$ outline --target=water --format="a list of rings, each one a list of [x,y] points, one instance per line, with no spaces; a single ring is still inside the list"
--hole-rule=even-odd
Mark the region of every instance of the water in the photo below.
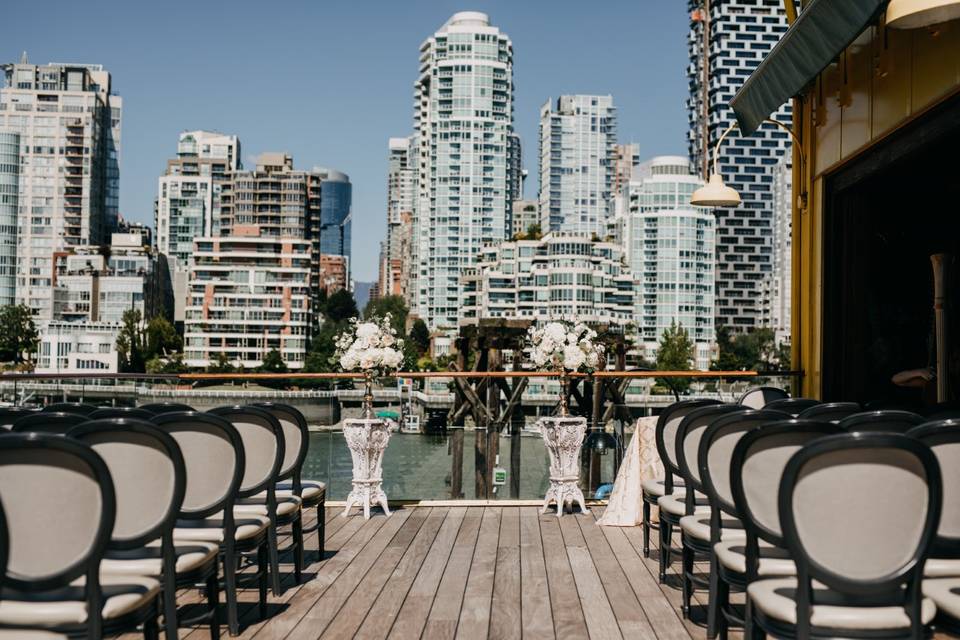
[[[452,464],[449,435],[408,434],[395,432],[391,436],[383,461],[383,487],[390,500],[451,499],[450,479]],[[311,432],[309,452],[304,467],[303,478],[327,481],[327,494],[330,500],[344,500],[351,489],[352,461],[341,431]],[[524,433],[520,438],[520,499],[541,499],[548,488],[549,460],[540,435]],[[462,490],[465,499],[475,499],[475,431],[464,431]],[[510,499],[510,476],[511,436],[503,435],[499,444],[500,466],[507,471],[506,484],[497,488],[494,499]],[[601,457],[604,481],[612,481],[613,455]]]

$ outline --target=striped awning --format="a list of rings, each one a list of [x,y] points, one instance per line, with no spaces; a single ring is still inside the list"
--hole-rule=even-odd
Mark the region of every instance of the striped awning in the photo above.
[[[885,6],[888,0],[813,0],[803,10],[793,24],[737,92],[730,104],[735,113],[742,135],[750,135],[759,127],[760,123],[787,101],[795,96],[863,32]]]

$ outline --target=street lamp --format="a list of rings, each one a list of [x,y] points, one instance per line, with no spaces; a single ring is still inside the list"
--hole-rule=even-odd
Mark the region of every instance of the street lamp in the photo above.
[[[694,206],[713,207],[738,207],[741,203],[741,198],[737,190],[725,184],[718,170],[718,161],[719,149],[725,138],[733,129],[738,128],[738,124],[735,120],[722,134],[714,147],[713,169],[706,184],[693,192],[690,203]],[[798,150],[801,162],[801,166],[805,164],[805,158],[800,140],[788,126],[779,121],[768,118],[763,121],[777,126],[785,130],[792,138]],[[806,209],[806,191],[804,190],[798,198],[798,204],[801,210]]]

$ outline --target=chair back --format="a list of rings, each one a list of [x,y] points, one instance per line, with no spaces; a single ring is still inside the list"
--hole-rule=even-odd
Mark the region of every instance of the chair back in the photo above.
[[[243,478],[245,453],[241,437],[231,423],[218,416],[197,412],[170,412],[154,416],[152,423],[170,435],[179,446],[184,462],[186,473],[186,488],[179,517],[186,519],[201,519],[222,511],[230,513]]]
[[[780,411],[796,417],[804,411],[821,403],[817,400],[808,398],[786,398],[769,402],[764,408],[769,410]]]
[[[767,423],[744,434],[735,445],[730,462],[730,488],[734,506],[748,534],[762,539],[777,547],[785,547],[779,516],[777,488],[789,459],[805,445],[816,439],[843,432],[838,425],[808,420],[788,419]]]
[[[930,447],[938,461],[942,477],[943,497],[939,527],[930,556],[937,558],[960,558],[960,419],[944,419],[927,422],[908,431],[907,435],[921,441]]]
[[[897,433],[905,433],[914,427],[918,426],[925,421],[920,415],[908,411],[896,410],[881,410],[858,413],[850,416],[838,422],[842,429],[849,432],[859,431]]]
[[[154,414],[159,414],[177,412],[191,412],[196,411],[191,407],[185,404],[170,402],[163,402],[159,403],[153,403],[142,405],[137,408],[148,411]]]
[[[762,387],[755,387],[748,390],[740,397],[736,403],[746,408],[755,409],[763,409],[772,401],[790,398],[789,395],[785,390],[774,387],[764,386]]]
[[[689,504],[693,504],[694,495],[690,488],[703,493],[703,489],[698,462],[698,452],[702,436],[708,427],[719,418],[726,415],[748,411],[744,407],[734,404],[718,404],[699,408],[686,415],[679,425],[676,441],[676,452],[680,474],[684,478],[688,488],[687,494]]]
[[[53,403],[42,408],[42,412],[58,412],[70,413],[87,416],[96,411],[99,407],[90,404],[78,402],[61,402],[59,403]]]
[[[9,545],[8,533],[5,514],[2,504],[2,500],[0,500],[0,597],[2,597],[3,578],[6,574]]]
[[[284,439],[284,453],[283,460],[277,480],[293,479],[295,492],[299,492],[300,486],[300,473],[308,452],[309,444],[309,430],[305,416],[298,410],[290,405],[268,402],[263,402],[252,405],[269,413],[281,423]]]
[[[63,412],[35,412],[16,421],[10,430],[18,432],[39,432],[63,435],[76,425],[85,422],[89,419],[86,415]]]
[[[701,437],[697,458],[697,464],[703,488],[713,510],[718,512],[723,511],[736,518],[741,518],[734,503],[730,480],[732,455],[737,444],[745,434],[765,424],[789,419],[790,415],[780,412],[765,410],[747,410],[730,415],[724,415],[714,420],[706,429]]]
[[[138,548],[171,532],[183,502],[186,485],[186,470],[179,446],[170,435],[151,423],[133,418],[104,418],[83,423],[70,431],[68,435],[89,445],[105,462],[113,479],[116,498],[116,516],[110,547],[117,549]]]
[[[779,513],[786,545],[797,566],[797,637],[809,637],[812,604],[835,604],[838,594],[844,603],[860,606],[904,606],[911,621],[911,636],[921,638],[920,587],[925,557],[936,532],[940,514],[942,491],[940,469],[932,450],[920,441],[902,434],[858,432],[839,434],[818,439],[794,454],[786,465],[779,489]],[[813,580],[824,584],[828,590],[812,589]]]
[[[668,495],[672,493],[674,475],[680,476],[680,470],[677,462],[676,447],[676,438],[679,425],[690,412],[702,407],[722,404],[715,400],[697,399],[677,402],[670,405],[661,413],[658,419],[655,431],[655,440],[658,453],[665,470],[665,488]]]
[[[235,427],[242,439],[245,452],[245,467],[242,482],[237,495],[241,498],[246,498],[275,487],[276,481],[284,458],[285,444],[282,426],[273,415],[261,408],[235,405],[211,409],[209,413],[226,419]]]
[[[131,407],[105,407],[97,410],[89,415],[89,420],[94,420],[112,418],[126,418],[137,419],[147,421],[151,420],[156,414],[139,408]]]
[[[855,402],[832,402],[814,405],[803,411],[795,417],[802,419],[806,419],[825,422],[837,423],[844,419],[861,411],[862,410],[859,404]]]
[[[4,407],[0,409],[0,429],[10,429],[15,422],[21,418],[39,412],[39,410],[25,407]]]
[[[6,572],[2,579],[4,585],[20,591],[46,591],[66,586],[83,575],[96,579],[100,560],[111,536],[115,514],[115,499],[112,478],[103,460],[85,444],[56,435],[39,433],[12,433],[0,437],[0,495],[7,520],[9,551]]]

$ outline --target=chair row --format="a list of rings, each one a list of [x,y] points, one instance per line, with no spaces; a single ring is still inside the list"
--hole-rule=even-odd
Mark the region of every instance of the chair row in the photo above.
[[[157,614],[162,612],[166,638],[177,638],[177,626],[209,621],[212,637],[219,637],[218,607],[221,565],[230,634],[239,634],[238,569],[244,556],[256,556],[260,614],[265,617],[268,584],[280,595],[279,554],[293,551],[295,579],[300,582],[303,563],[302,509],[316,506],[320,558],[323,554],[325,485],[300,478],[308,446],[306,421],[294,407],[267,403],[256,406],[229,406],[202,413],[183,405],[150,406],[148,421],[144,413],[96,419],[97,412],[69,413],[63,409],[85,410],[84,405],[58,406],[57,410],[21,416],[0,439],[0,502],[5,513],[6,534],[1,536],[0,555],[8,548],[0,578],[0,628],[49,630],[95,638],[128,630],[142,624],[145,638],[158,637]],[[194,620],[178,620],[176,590],[197,585],[206,588],[207,612]],[[278,548],[278,528],[290,526],[292,542],[288,549]]]
[[[708,589],[707,637],[725,636],[729,624],[744,625],[749,636],[921,637],[939,609],[938,626],[956,630],[960,616],[960,508],[955,493],[960,485],[960,420],[948,418],[931,421],[905,411],[861,411],[856,403],[819,403],[804,399],[777,399],[760,408],[702,400],[679,402],[666,409],[659,419],[655,438],[666,471],[663,479],[643,482],[645,550],[648,555],[649,505],[654,502],[660,509],[660,579],[664,582],[673,557],[672,534],[677,527],[681,534],[682,613],[689,615],[692,591]],[[747,591],[746,612],[730,606],[729,591]],[[694,572],[695,559],[709,560],[710,571],[706,579]]]

